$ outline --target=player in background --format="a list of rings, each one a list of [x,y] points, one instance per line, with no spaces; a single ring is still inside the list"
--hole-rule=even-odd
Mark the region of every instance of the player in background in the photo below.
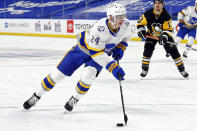
[[[132,34],[131,30],[131,26],[130,22],[126,18],[126,11],[125,7],[117,3],[113,3],[108,6],[106,12],[107,18],[100,19],[91,29],[85,31],[80,33],[80,37],[77,45],[72,48],[65,56],[57,66],[57,70],[51,73],[45,77],[42,81],[40,90],[34,93],[31,98],[24,102],[23,107],[28,110],[29,109],[36,104],[36,102],[40,99],[42,95],[48,92],[53,89],[56,84],[65,78],[71,76],[75,70],[77,70],[81,65],[85,64],[85,68],[84,68],[82,76],[78,82],[76,86],[76,90],[69,100],[64,106],[67,111],[72,111],[74,106],[79,100],[83,96],[87,93],[96,77],[98,76],[101,71],[103,67],[113,74],[114,77],[118,80],[124,80],[125,73],[116,60],[120,60],[123,56],[125,50],[128,45],[127,43],[130,39]]]
[[[174,42],[174,40],[172,36],[172,32],[173,30],[171,22],[171,18],[170,16],[164,7],[164,3],[163,0],[154,0],[154,6],[153,8],[148,10],[142,15],[138,21],[137,28],[139,30],[138,32],[138,36],[142,38],[145,38],[145,42],[143,55],[142,62],[142,71],[140,75],[141,77],[145,77],[147,75],[149,68],[150,60],[152,56],[153,52],[155,48],[155,46],[159,41],[159,44],[163,45],[163,46],[167,53],[169,53],[172,58],[174,61],[178,69],[182,76],[186,78],[189,76],[185,69],[184,65],[179,52],[176,46],[174,45],[169,44],[168,42]],[[146,31],[145,27],[147,27],[147,31]]]
[[[179,30],[175,39],[175,43],[180,43],[183,38],[184,40],[185,35],[188,34],[188,44],[187,42],[186,47],[183,54],[183,57],[187,58],[187,55],[193,44],[196,37],[197,20],[197,0],[195,2],[195,6],[189,6],[186,8],[181,11],[183,12],[179,12],[178,17],[178,21],[179,21],[178,25],[180,29]]]

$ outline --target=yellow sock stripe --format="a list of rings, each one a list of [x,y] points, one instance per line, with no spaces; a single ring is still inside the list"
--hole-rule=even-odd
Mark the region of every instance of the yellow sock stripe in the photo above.
[[[151,58],[147,57],[143,56],[144,59],[149,59]]]
[[[80,81],[79,80],[79,84],[83,87],[85,88],[89,88],[91,87],[84,84]]]
[[[177,61],[182,58],[180,57],[176,58],[178,59],[174,59],[174,61]]]
[[[179,65],[183,64],[183,61],[181,61],[181,62],[176,64],[176,66],[181,66]]]
[[[42,80],[42,84],[43,88],[47,90],[51,90],[52,89],[48,88],[44,82],[44,80]]]
[[[150,59],[143,58],[142,61],[150,62]]]
[[[175,61],[176,64],[182,62],[182,59],[178,59],[180,60]]]
[[[55,84],[51,79],[49,76],[48,74],[47,79],[52,86],[56,85]]]
[[[193,44],[186,43],[187,46],[191,47],[192,45]]]
[[[85,94],[87,91],[86,92],[82,91],[77,87],[79,86],[76,86],[77,91],[82,94]]]
[[[143,64],[149,64],[151,62],[142,61]]]

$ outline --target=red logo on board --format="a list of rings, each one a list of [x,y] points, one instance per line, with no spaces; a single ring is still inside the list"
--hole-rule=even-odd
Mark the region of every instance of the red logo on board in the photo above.
[[[72,20],[67,20],[67,33],[74,33],[74,21]]]

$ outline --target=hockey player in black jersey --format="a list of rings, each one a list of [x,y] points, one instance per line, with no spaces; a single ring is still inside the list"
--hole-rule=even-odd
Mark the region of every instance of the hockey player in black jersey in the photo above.
[[[175,63],[180,73],[183,77],[187,78],[189,75],[185,70],[185,68],[179,52],[176,46],[169,43],[174,43],[174,38],[173,40],[172,34],[173,28],[171,22],[171,17],[168,13],[164,7],[164,3],[163,0],[154,0],[154,6],[153,8],[148,10],[142,15],[138,21],[137,27],[138,31],[138,36],[145,39],[145,43],[142,61],[142,68],[141,77],[145,77],[147,75],[149,68],[150,60],[151,58],[157,42],[163,46],[167,53],[171,56]],[[146,31],[145,27],[146,25],[147,29]]]

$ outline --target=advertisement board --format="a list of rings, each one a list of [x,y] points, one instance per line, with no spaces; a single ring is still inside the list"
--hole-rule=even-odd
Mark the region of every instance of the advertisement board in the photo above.
[[[0,34],[13,35],[24,35],[39,36],[58,37],[62,37],[75,38],[75,35],[83,31],[90,29],[94,24],[97,20],[84,20],[60,19],[14,19],[1,19],[0,22]],[[132,40],[141,40],[137,35],[137,27],[136,29],[137,21],[135,20],[131,20],[132,28],[132,32],[135,32],[132,38]],[[176,36],[177,32],[177,30],[175,29],[178,22],[176,21],[172,21],[172,24],[174,28],[174,31],[173,36]],[[185,40],[187,40],[187,36],[186,35]]]

